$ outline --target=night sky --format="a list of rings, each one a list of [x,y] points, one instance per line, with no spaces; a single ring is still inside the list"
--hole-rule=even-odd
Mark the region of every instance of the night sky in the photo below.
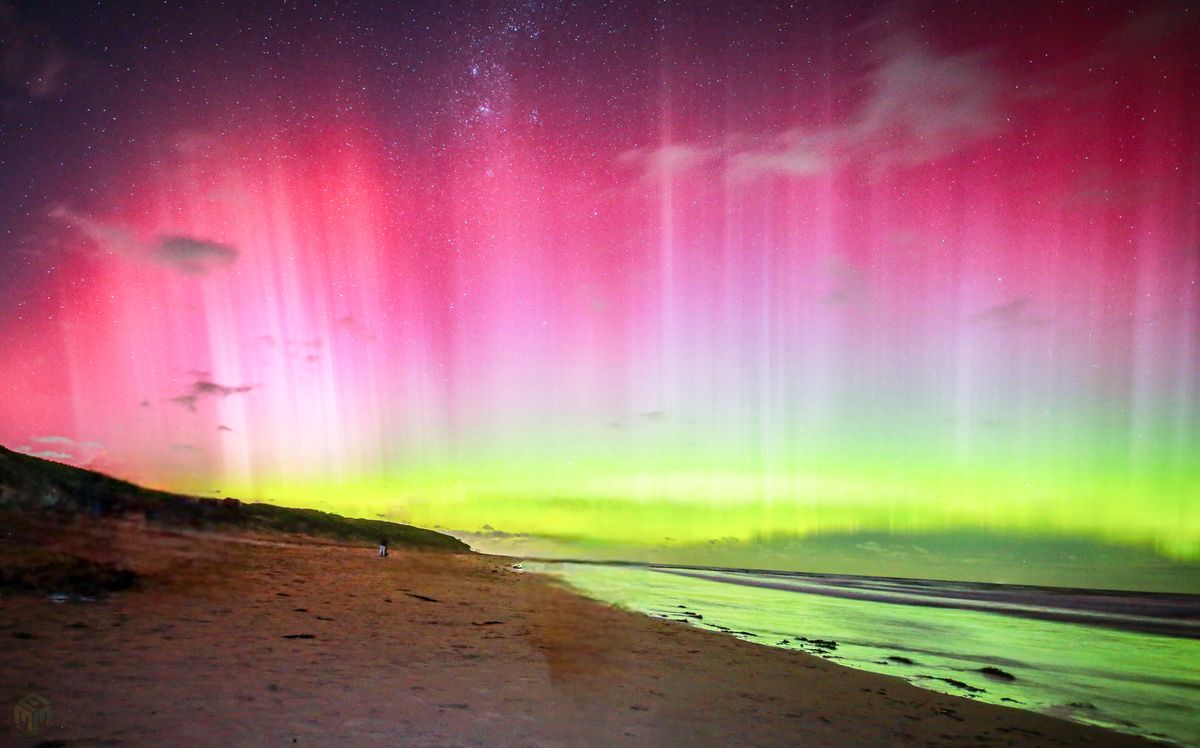
[[[1007,579],[1015,568],[1054,557],[1146,578],[1200,563],[1200,10],[1182,2],[816,3],[585,2],[465,3],[0,3],[0,444],[161,488],[290,504],[474,532],[476,541],[542,540],[615,554],[752,559],[775,547],[775,565]]]

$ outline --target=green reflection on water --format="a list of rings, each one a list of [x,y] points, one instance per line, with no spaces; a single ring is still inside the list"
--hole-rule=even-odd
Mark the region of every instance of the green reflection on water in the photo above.
[[[678,616],[681,603],[704,617],[697,625],[753,632],[755,642],[791,648],[808,648],[797,637],[837,641],[829,657],[851,667],[898,676],[924,687],[1004,705],[1014,706],[1132,733],[1167,738],[1182,745],[1200,746],[1200,716],[1193,707],[1200,697],[1200,640],[1141,634],[1074,624],[1018,618],[983,612],[870,602],[708,581],[644,569],[566,564],[529,564],[529,569],[560,575],[586,596],[649,614]],[[996,681],[978,671],[990,665],[1016,676],[1012,682]],[[949,678],[983,690],[975,695],[935,678]],[[911,659],[912,665],[886,660],[889,656]]]

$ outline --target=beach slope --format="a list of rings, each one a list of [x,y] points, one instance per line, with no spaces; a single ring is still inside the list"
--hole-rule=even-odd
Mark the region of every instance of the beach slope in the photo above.
[[[97,597],[68,594],[55,603],[43,592],[0,592],[0,701],[6,710],[31,692],[49,701],[50,721],[34,736],[9,726],[0,730],[0,743],[24,747],[54,745],[583,746],[609,745],[832,746],[1093,746],[1150,745],[1146,741],[1039,715],[922,690],[891,677],[851,670],[803,653],[768,648],[671,621],[653,619],[586,600],[539,576],[516,572],[509,558],[401,549],[382,559],[366,544],[323,544],[275,535],[238,535],[174,531],[118,520],[75,523],[49,541],[54,552],[116,560],[135,577],[124,589]]]

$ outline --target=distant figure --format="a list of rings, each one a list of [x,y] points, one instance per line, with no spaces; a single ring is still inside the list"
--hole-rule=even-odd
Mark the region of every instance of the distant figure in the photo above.
[[[386,557],[388,554],[388,541],[386,537],[380,540],[379,547],[379,557]]]

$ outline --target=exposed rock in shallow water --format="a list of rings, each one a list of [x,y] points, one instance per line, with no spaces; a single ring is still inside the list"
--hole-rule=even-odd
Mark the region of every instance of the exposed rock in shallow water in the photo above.
[[[986,690],[972,686],[956,679],[926,675],[926,678],[943,682],[967,692],[968,693],[986,693]]]

